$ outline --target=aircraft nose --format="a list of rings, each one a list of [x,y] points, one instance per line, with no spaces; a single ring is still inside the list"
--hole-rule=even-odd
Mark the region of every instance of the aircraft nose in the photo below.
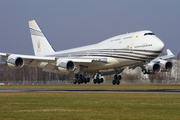
[[[156,49],[160,51],[163,51],[165,46],[163,42],[159,39],[155,42]]]

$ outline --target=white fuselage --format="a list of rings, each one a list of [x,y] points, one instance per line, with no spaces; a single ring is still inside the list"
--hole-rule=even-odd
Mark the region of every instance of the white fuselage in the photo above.
[[[113,37],[96,44],[70,49],[57,52],[46,55],[44,56],[48,57],[52,57],[61,58],[69,57],[76,58],[76,57],[81,58],[94,58],[92,59],[101,58],[107,58],[107,63],[105,64],[97,64],[97,63],[92,66],[91,66],[84,70],[85,71],[91,71],[107,69],[118,68],[140,64],[144,63],[145,61],[149,61],[154,59],[161,54],[164,49],[164,43],[150,31],[138,31],[140,32],[129,33]]]

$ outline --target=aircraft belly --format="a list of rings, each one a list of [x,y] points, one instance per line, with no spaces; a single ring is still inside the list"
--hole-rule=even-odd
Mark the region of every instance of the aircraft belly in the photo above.
[[[123,59],[109,58],[108,57],[107,63],[103,64],[97,64],[92,66],[88,66],[88,68],[87,68],[82,72],[90,71],[94,71],[108,69],[117,68],[121,68],[126,67],[130,65],[134,65],[139,63],[140,65],[140,62],[138,61]]]

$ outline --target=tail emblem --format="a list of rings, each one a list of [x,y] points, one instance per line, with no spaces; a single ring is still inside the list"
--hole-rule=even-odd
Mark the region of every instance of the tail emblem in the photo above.
[[[40,44],[40,40],[39,39],[37,43],[38,49],[37,47],[37,52],[41,52]]]

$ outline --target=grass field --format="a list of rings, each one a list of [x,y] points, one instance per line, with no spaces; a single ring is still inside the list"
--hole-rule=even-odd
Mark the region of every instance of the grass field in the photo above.
[[[49,120],[54,119],[61,120],[65,120],[69,119],[74,120],[78,120],[87,119],[85,120],[94,119],[114,119],[163,119],[167,120],[171,119],[180,120],[180,94],[161,94],[139,93],[92,93],[86,92],[88,93],[56,92],[9,92],[4,93],[0,92],[0,120],[15,120],[19,119],[26,120]],[[85,88],[100,89],[98,88],[105,89],[107,88],[112,89],[122,89],[143,89],[158,89],[156,88],[165,89],[179,89],[179,85],[152,84],[146,85],[126,85],[114,86],[110,84],[92,85],[73,85],[69,84],[67,85],[55,85],[23,86],[19,86],[19,88],[57,88],[62,89],[66,88],[70,89]],[[5,88],[9,87],[12,88],[16,88],[16,86],[0,86],[0,88]]]

